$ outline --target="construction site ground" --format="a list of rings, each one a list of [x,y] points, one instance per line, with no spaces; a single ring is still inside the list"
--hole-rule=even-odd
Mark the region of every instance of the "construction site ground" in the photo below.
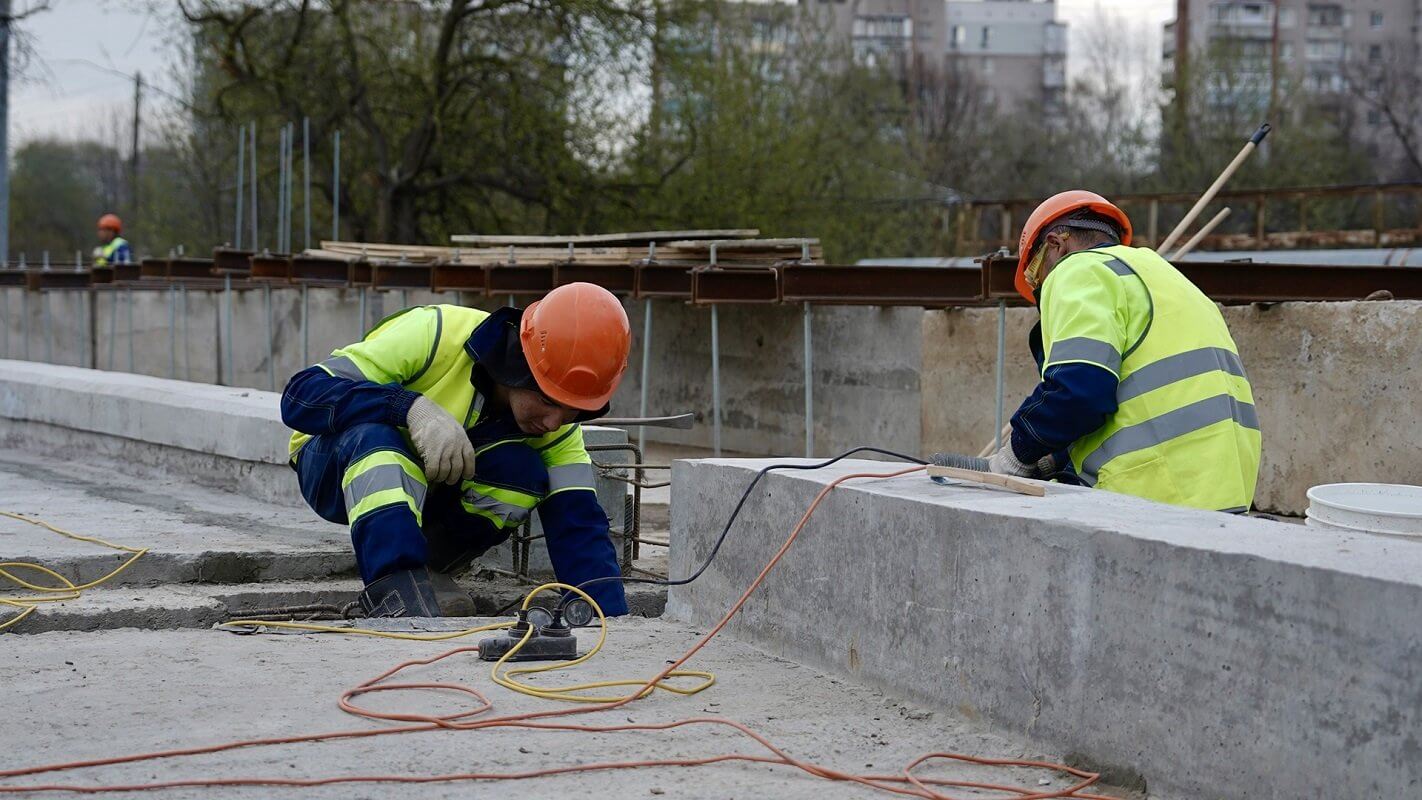
[[[7,720],[0,738],[7,768],[227,741],[386,725],[346,714],[336,704],[342,691],[410,658],[432,656],[458,644],[367,639],[335,634],[236,634],[211,627],[239,608],[348,600],[358,588],[344,528],[319,521],[304,509],[264,502],[168,477],[128,477],[124,463],[62,461],[18,450],[0,450],[0,508],[118,544],[152,548],[114,585],[89,590],[78,600],[45,605],[0,640],[0,671],[7,689]],[[714,714],[746,723],[798,757],[852,772],[896,773],[920,753],[948,750],[998,757],[1061,757],[991,731],[947,709],[915,706],[721,636],[688,666],[717,673],[716,685],[691,698],[660,693],[625,708],[579,719],[591,723],[651,722]],[[358,774],[433,775],[479,771],[515,772],[569,764],[762,752],[758,745],[728,728],[698,726],[665,732],[589,733],[520,730],[442,731],[272,747],[18,779],[23,783],[105,784],[236,776],[307,778]],[[864,787],[826,782],[783,767],[729,762],[714,766],[582,773],[472,787],[468,783],[340,785],[316,789],[223,788],[222,797],[461,797],[484,791],[523,799],[579,794],[591,797],[823,798],[875,796]],[[657,618],[615,619],[603,653],[568,675],[543,678],[540,683],[648,677],[691,645],[704,628]],[[46,564],[76,581],[91,580],[114,568],[124,556],[14,520],[0,518],[0,559]],[[409,679],[462,682],[488,694],[497,714],[555,708],[564,704],[508,692],[489,681],[489,665],[468,652],[406,674]],[[1040,770],[933,765],[922,774],[1019,785],[1045,791],[1070,785],[1067,777]],[[446,693],[406,692],[368,696],[362,702],[374,709],[450,713],[468,699]],[[509,579],[465,578],[484,611],[518,597],[524,590]],[[211,789],[178,789],[143,796],[207,797]],[[642,608],[660,608],[643,591]],[[1003,796],[957,789],[960,796]]]

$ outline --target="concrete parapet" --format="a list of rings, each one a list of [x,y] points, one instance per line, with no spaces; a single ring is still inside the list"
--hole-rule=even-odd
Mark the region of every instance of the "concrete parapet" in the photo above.
[[[911,477],[851,482],[829,494],[795,545],[727,630],[782,656],[827,668],[1035,739],[1088,763],[1139,773],[1154,792],[1191,796],[1270,798],[1415,796],[1422,776],[1422,542],[1370,535],[1334,535],[1291,524],[1174,508],[1123,496],[1053,485],[1042,499]],[[718,618],[774,553],[816,493],[835,477],[855,471],[885,471],[883,462],[845,462],[815,473],[772,473],[753,494],[721,555],[701,579],[670,591],[667,613],[699,625]],[[671,575],[685,575],[705,557],[737,497],[765,460],[677,461],[673,476]]]
[[[282,424],[277,393],[22,361],[0,360],[0,444],[70,458],[108,457],[117,459],[137,470],[179,475],[199,484],[240,492],[256,499],[305,506],[288,463],[287,444],[291,431]],[[599,501],[614,526],[622,526],[627,485],[601,476],[597,483]],[[584,425],[584,439],[588,445],[615,445],[627,442],[624,430]],[[540,538],[530,547],[529,568],[538,573],[552,573],[546,549]],[[506,544],[486,554],[485,562],[501,567],[511,565],[514,557]],[[593,454],[602,463],[631,463],[626,452]],[[541,533],[541,523],[534,522],[534,534]]]

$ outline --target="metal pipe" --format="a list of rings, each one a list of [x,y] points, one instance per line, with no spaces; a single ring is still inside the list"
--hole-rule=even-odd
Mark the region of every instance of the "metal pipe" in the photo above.
[[[52,333],[50,299],[48,290],[41,288],[42,326],[44,341],[45,363],[53,363]],[[47,272],[50,268],[48,251],[42,251],[42,258],[43,270]]]
[[[650,298],[644,298],[644,321],[642,343],[642,358],[641,363],[639,416],[646,418],[648,411],[648,405],[650,374],[649,369],[650,351],[652,332],[652,303]],[[645,448],[645,428],[639,427],[637,445],[639,449]]]
[[[272,289],[269,282],[264,287],[264,302],[266,319],[267,347],[267,364],[269,391],[275,391],[274,338],[274,330],[272,300]]]
[[[175,380],[177,376],[177,339],[176,298],[176,286],[170,285],[168,289],[168,295],[170,343],[170,359],[169,378]]]
[[[812,458],[814,450],[813,372],[812,353],[813,349],[812,330],[812,305],[807,301],[803,307],[804,380],[805,424],[805,458]]]
[[[721,457],[721,403],[719,357],[718,305],[711,304],[711,340],[713,407],[713,452],[716,457]]]
[[[274,249],[276,253],[286,253],[284,236],[287,228],[285,219],[286,207],[285,193],[286,189],[286,144],[287,128],[283,124],[279,129],[278,154],[278,182],[277,215],[276,233],[277,237]]]
[[[251,123],[250,154],[250,203],[251,225],[251,248],[255,253],[259,248],[259,217],[257,176],[258,172],[257,145],[257,124],[255,120]]]
[[[289,253],[293,250],[294,204],[294,152],[295,124],[292,122],[287,124],[288,132],[287,136],[286,171],[286,210],[285,215],[286,221],[285,236],[286,248],[284,252]]]
[[[30,305],[30,293],[27,287],[21,287],[22,305],[22,317],[21,324],[23,347],[23,359],[27,361],[31,360],[29,327]],[[24,252],[20,254],[19,268],[23,271],[27,269]]]
[[[135,349],[134,306],[135,302],[132,288],[126,289],[127,312],[128,350],[128,371],[132,374],[135,370]]]
[[[108,339],[108,367],[109,371],[115,371],[115,351],[116,345],[119,292],[116,288],[110,291],[111,301],[109,334]]]
[[[341,194],[340,189],[340,132],[338,128],[333,135],[333,179],[332,186],[333,204],[332,227],[332,240],[339,240],[340,198]]]
[[[180,310],[179,316],[181,323],[181,339],[183,343],[183,366],[184,380],[191,381],[191,356],[189,344],[188,292],[185,284],[179,284]]]
[[[367,302],[366,289],[363,287],[359,289],[359,309],[358,328],[356,338],[357,341],[363,340],[365,334],[367,310]]]
[[[226,273],[224,277],[225,326],[222,338],[226,353],[226,366],[227,376],[226,385],[235,385],[235,373],[234,352],[232,339],[233,325],[233,302],[232,279],[231,273]],[[222,383],[222,376],[219,375],[219,382]]]
[[[998,432],[995,442],[995,449],[1001,449],[1003,442],[1003,428],[1005,384],[1006,319],[1006,300],[999,300],[996,364],[996,424],[995,428]]]
[[[9,295],[8,290],[0,290],[0,297],[3,297],[4,307],[4,315],[3,324],[0,324],[0,335],[3,335],[4,347],[4,357],[8,359],[10,356],[10,337],[9,330],[11,322]]]
[[[309,305],[309,285],[303,284],[301,288],[301,301],[302,305],[301,314],[302,335],[301,350],[301,367],[303,368],[311,364],[309,353],[310,316]]]
[[[311,180],[310,175],[310,132],[309,117],[303,117],[303,159],[304,185],[303,192],[304,214],[304,249],[309,249],[311,245],[311,218],[310,195]],[[303,366],[307,363],[303,358]]]
[[[234,240],[234,248],[240,250],[242,246],[243,211],[245,166],[244,160],[246,125],[240,125],[237,139],[238,147],[236,190]]]

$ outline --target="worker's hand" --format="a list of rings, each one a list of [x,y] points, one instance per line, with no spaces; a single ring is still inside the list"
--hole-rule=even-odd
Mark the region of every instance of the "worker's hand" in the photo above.
[[[1012,449],[1011,442],[1009,441],[1003,444],[1002,448],[989,458],[988,465],[990,472],[1019,477],[1034,477],[1037,473],[1037,465],[1028,465],[1021,462]]]
[[[411,406],[407,416],[407,425],[411,439],[423,463],[426,476],[431,482],[452,484],[471,479],[474,475],[476,459],[474,449],[463,426],[441,407],[422,395]]]

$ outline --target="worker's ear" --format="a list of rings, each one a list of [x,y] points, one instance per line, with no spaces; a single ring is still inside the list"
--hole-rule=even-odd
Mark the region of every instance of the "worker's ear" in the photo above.
[[[1063,232],[1049,232],[1045,237],[1044,242],[1044,246],[1047,250],[1047,256],[1052,263],[1066,255],[1068,234]]]

